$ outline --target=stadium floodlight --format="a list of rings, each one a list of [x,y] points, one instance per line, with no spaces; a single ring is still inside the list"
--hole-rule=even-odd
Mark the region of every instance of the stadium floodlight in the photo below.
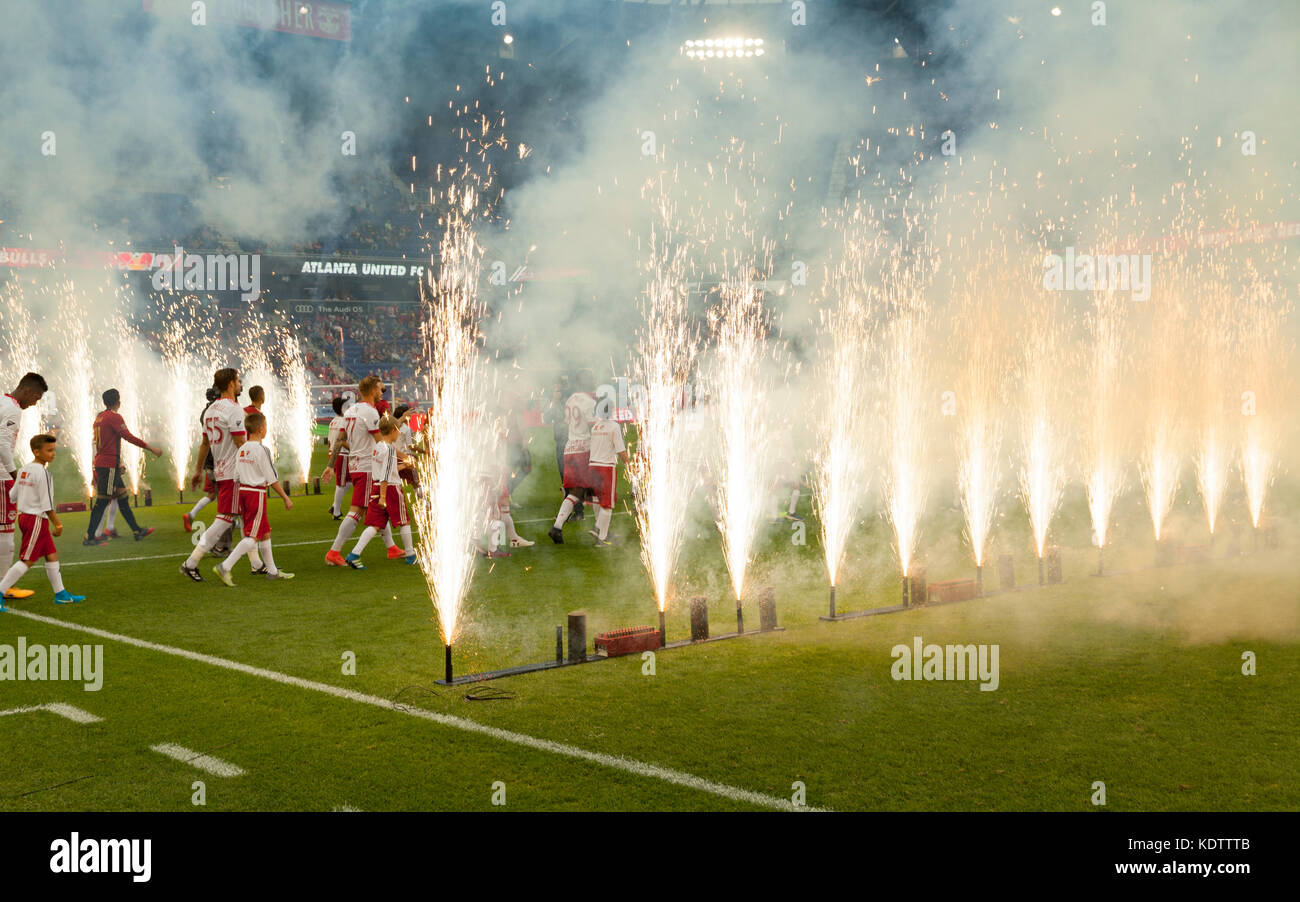
[[[679,52],[692,59],[703,61],[707,59],[722,58],[734,59],[759,57],[764,55],[764,39],[760,38],[739,36],[734,35],[726,37],[694,38],[683,41]]]
[[[513,36],[507,33],[503,38],[503,42],[508,45],[512,44],[514,40]]]

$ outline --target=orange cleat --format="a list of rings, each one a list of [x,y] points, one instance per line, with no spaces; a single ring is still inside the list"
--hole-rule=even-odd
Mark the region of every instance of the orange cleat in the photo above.
[[[340,566],[347,566],[346,562],[343,557],[338,551],[330,550],[325,557],[325,562],[327,565]]]
[[[395,545],[389,547],[387,550],[387,558],[391,560],[400,559],[405,559],[406,556],[403,550]]]
[[[187,533],[192,533],[193,525],[192,519],[189,513],[185,513],[182,518],[184,531]]]

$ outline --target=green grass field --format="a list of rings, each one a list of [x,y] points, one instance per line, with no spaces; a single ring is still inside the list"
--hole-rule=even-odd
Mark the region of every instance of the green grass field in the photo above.
[[[176,569],[190,546],[173,493],[158,489],[153,507],[136,509],[155,536],[83,549],[86,514],[67,514],[60,546],[68,589],[89,596],[82,606],[54,606],[44,573],[35,568],[19,585],[37,592],[0,615],[0,644],[103,644],[104,686],[94,693],[70,681],[0,682],[0,712],[61,702],[101,718],[85,725],[43,710],[0,715],[0,810],[187,810],[202,779],[208,810],[490,810],[496,782],[505,784],[507,810],[752,810],[787,802],[802,781],[808,805],[839,810],[1091,810],[1094,780],[1106,783],[1107,808],[1118,810],[1300,809],[1300,562],[1288,548],[1224,556],[1240,500],[1229,496],[1214,561],[1156,569],[1143,501],[1134,490],[1120,498],[1106,567],[1129,571],[1097,579],[1081,492],[1073,485],[1058,520],[1065,583],[884,616],[827,623],[824,567],[806,492],[800,505],[806,536],[786,522],[765,526],[749,586],[774,586],[782,632],[662,651],[650,676],[637,656],[497,680],[509,699],[469,700],[472,686],[441,687],[442,650],[425,586],[417,569],[383,559],[382,542],[370,545],[365,572],[342,571],[321,562],[337,526],[327,515],[328,496],[295,496],[295,511],[271,507],[277,563],[298,579],[273,585],[238,568],[235,588],[188,582]],[[568,526],[562,548],[544,536],[559,499],[549,430],[532,432],[534,471],[515,495],[515,522],[538,545],[477,567],[455,660],[460,674],[552,659],[555,627],[574,609],[588,612],[588,632],[655,622],[655,611],[628,514],[615,516],[616,548],[594,549],[584,526]],[[927,643],[998,644],[1001,685],[987,693],[974,682],[894,681],[890,648],[918,636]],[[900,594],[887,523],[872,514],[855,534],[838,593],[841,611],[896,604]],[[717,538],[698,499],[679,569],[676,596],[707,595],[714,634],[734,631],[735,615]],[[951,495],[934,490],[921,544],[931,580],[972,575]],[[1014,554],[1020,583],[1037,582],[1024,514],[1008,495],[993,540]],[[168,742],[242,768],[239,776],[214,775],[151,749]],[[1202,543],[1199,502],[1184,489],[1172,521],[1189,545]],[[680,601],[668,611],[669,640],[689,635],[687,605]],[[1300,510],[1295,494],[1279,486],[1274,509]],[[100,630],[167,649],[72,630],[58,624]],[[1240,672],[1246,650],[1257,656],[1257,676]],[[75,481],[58,460],[61,497]],[[162,461],[150,465],[155,485],[166,483]],[[746,626],[757,626],[757,607],[746,601]],[[342,672],[346,652],[355,654],[355,676]]]

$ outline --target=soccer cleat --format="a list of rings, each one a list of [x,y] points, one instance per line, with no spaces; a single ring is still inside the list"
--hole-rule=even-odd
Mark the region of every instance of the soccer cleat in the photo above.
[[[331,549],[327,554],[325,558],[325,562],[327,565],[338,566],[347,566],[346,562],[341,554],[337,551]]]
[[[213,572],[221,582],[227,586],[231,587],[235,586],[230,573],[223,568],[221,564],[218,564],[213,567]]]
[[[28,598],[35,594],[33,590],[12,588],[4,592],[3,599],[18,600]]]
[[[794,522],[802,522],[803,518],[796,513],[784,513],[781,518],[787,521]]]
[[[151,527],[143,527],[135,531],[134,536],[136,541],[142,540],[155,532],[155,529]],[[113,532],[113,538],[117,538],[117,534]]]
[[[548,535],[555,544],[563,544],[563,535],[561,529],[553,526],[548,532]]]
[[[613,543],[607,540],[602,540],[597,536],[593,547],[601,548],[605,548],[612,547]]]
[[[417,562],[417,557],[415,554],[405,555],[405,563],[409,565],[415,565]]]
[[[107,544],[109,540],[105,538],[97,538],[87,537],[83,539],[83,546],[93,547],[94,546],[101,546]]]
[[[107,529],[101,534],[105,537],[111,539],[116,539],[120,537],[118,533],[115,529]]]
[[[188,533],[192,532],[193,526],[193,521],[190,513],[185,513],[182,518],[184,531]]]
[[[188,577],[193,581],[197,582],[201,582],[205,581],[196,567],[188,567],[183,563],[180,568],[180,572],[184,575]]]
[[[510,540],[510,546],[513,548],[526,547],[530,547],[536,544],[532,541],[518,537]]]
[[[258,567],[251,570],[251,575],[269,575],[269,571],[265,564]]]
[[[395,545],[387,548],[387,556],[389,560],[401,559],[405,557],[404,551]]]
[[[54,598],[55,604],[71,604],[83,602],[86,596],[72,595],[65,589],[55,594]]]
[[[507,558],[511,556],[510,552],[502,550],[498,550],[496,551],[491,551],[484,553],[486,558],[493,559]]]
[[[345,559],[345,565],[353,569],[360,570],[366,569],[365,565],[361,564],[359,555],[350,552]]]
[[[266,578],[269,580],[290,580],[294,578],[296,574],[286,571],[278,571],[275,573],[266,573]]]

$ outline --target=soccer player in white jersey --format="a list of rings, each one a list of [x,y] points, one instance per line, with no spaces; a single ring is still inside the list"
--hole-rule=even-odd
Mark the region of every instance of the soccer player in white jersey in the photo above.
[[[345,559],[348,566],[354,569],[366,569],[359,559],[367,544],[384,528],[398,527],[405,549],[404,557],[407,564],[414,565],[417,561],[413,545],[412,533],[402,488],[396,444],[400,427],[391,416],[385,415],[379,422],[379,437],[372,451],[371,471],[373,487],[368,505],[364,529],[353,550]]]
[[[380,415],[376,405],[384,390],[382,381],[374,374],[361,379],[358,388],[361,400],[347,409],[345,416],[344,434],[349,450],[349,473],[352,485],[351,505],[340,526],[333,544],[325,559],[326,565],[349,566],[341,552],[344,545],[364,519],[371,492],[371,466],[376,440],[379,434]],[[390,559],[406,556],[396,546],[392,538],[391,526],[385,526],[383,532]]]
[[[46,434],[33,436],[29,443],[35,459],[20,469],[11,492],[11,500],[18,510],[18,521],[22,534],[22,542],[18,561],[14,562],[0,581],[0,590],[8,591],[42,556],[46,561],[46,574],[55,592],[54,599],[59,605],[84,601],[84,596],[71,595],[63,586],[58,555],[53,538],[61,535],[63,528],[55,510],[52,477],[47,468],[56,453],[56,437]],[[0,601],[0,611],[5,608]]]
[[[341,520],[343,515],[342,501],[344,496],[350,487],[347,446],[345,432],[346,420],[344,414],[345,399],[341,397],[335,397],[331,403],[335,414],[329,425],[328,436],[329,462],[321,477],[327,480],[332,473],[336,484],[330,509],[330,513],[334,520]]]
[[[16,452],[23,411],[39,402],[49,387],[38,373],[30,372],[24,375],[14,390],[0,398],[0,568],[7,569],[14,560],[14,529],[18,510],[9,496],[18,475]],[[3,598],[16,599],[29,597],[34,593],[30,590],[12,588],[3,593]]]
[[[295,578],[293,573],[278,570],[274,561],[270,537],[271,529],[267,508],[268,492],[275,492],[284,502],[286,511],[293,509],[293,503],[282,486],[269,449],[261,443],[267,434],[266,416],[259,412],[245,414],[247,441],[239,448],[236,466],[237,479],[239,487],[239,509],[243,527],[243,538],[234,548],[226,560],[215,565],[213,571],[219,580],[227,586],[234,586],[231,576],[233,566],[246,554],[258,548],[267,571],[266,578],[272,580],[285,580]]]
[[[617,478],[617,466],[620,461],[626,466],[627,456],[621,425],[612,418],[612,402],[605,400],[598,405],[596,413],[597,418],[591,427],[589,464],[593,488],[599,508],[596,518],[596,528],[589,532],[596,540],[596,547],[609,547],[608,533],[613,511]]]
[[[213,383],[221,395],[205,411],[201,443],[196,460],[196,467],[191,477],[191,488],[197,488],[202,478],[203,462],[209,450],[213,452],[218,512],[211,526],[203,532],[198,545],[180,568],[182,574],[197,582],[204,582],[197,565],[233,527],[234,519],[238,514],[238,501],[236,497],[236,466],[239,448],[246,442],[245,412],[235,400],[242,388],[238,372],[231,367],[216,371]]]
[[[563,485],[567,493],[552,528],[547,533],[556,544],[563,544],[562,526],[572,513],[576,505],[582,504],[585,496],[592,483],[589,464],[591,425],[595,418],[596,399],[594,377],[590,370],[581,370],[577,378],[578,390],[565,401],[565,417],[568,428],[568,437],[564,453]]]

